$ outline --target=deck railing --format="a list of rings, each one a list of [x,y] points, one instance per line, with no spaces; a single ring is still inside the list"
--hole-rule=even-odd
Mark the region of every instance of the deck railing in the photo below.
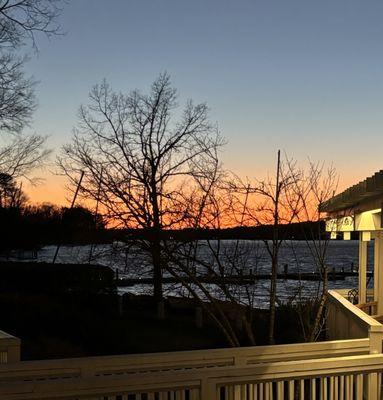
[[[20,339],[19,339],[9,334],[0,330],[0,364],[4,364],[14,362],[20,361]]]
[[[382,353],[383,331],[383,325],[344,298],[343,295],[333,290],[328,291],[327,304],[327,312],[326,321],[328,337],[331,339],[347,339],[364,338],[368,337],[370,341],[370,354]]]
[[[323,342],[208,350],[148,354],[14,362],[0,366],[0,399],[15,400],[52,399],[71,400],[79,399],[88,400],[194,400],[346,400],[363,399],[376,400],[381,398],[381,372],[383,368],[383,356],[381,350],[383,327],[333,290],[328,293],[328,332],[335,340]]]
[[[0,383],[14,381],[40,381],[44,380],[93,377],[120,375],[130,376],[147,373],[159,373],[169,371],[192,370],[231,367],[241,367],[264,363],[313,359],[348,356],[365,355],[369,354],[370,348],[369,338],[358,339],[270,346],[261,346],[234,348],[145,354],[73,358],[50,360],[26,361],[0,366]]]
[[[74,378],[10,382],[0,385],[0,398],[10,400],[52,399],[115,400],[171,400],[191,399],[210,400],[286,400],[331,400],[340,399],[347,400],[367,398],[371,400],[381,399],[381,373],[383,362],[383,355],[362,355],[311,360],[262,363],[244,367],[229,367],[156,372],[133,375],[120,375]]]

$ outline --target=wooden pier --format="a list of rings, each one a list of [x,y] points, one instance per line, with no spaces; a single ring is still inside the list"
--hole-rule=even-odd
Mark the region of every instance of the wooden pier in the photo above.
[[[220,277],[216,276],[210,276],[202,275],[195,278],[191,277],[183,277],[182,280],[188,283],[192,283],[196,280],[202,283],[211,284],[234,284],[238,285],[251,284],[261,280],[268,280],[271,278],[271,274],[267,273],[261,274],[245,274],[225,276]],[[301,273],[290,272],[290,273],[277,273],[277,279],[286,280],[309,281],[319,281],[323,279],[322,274],[316,272],[310,273],[305,272]],[[154,283],[152,277],[144,277],[142,278],[116,278],[116,285],[119,287],[127,287],[139,284],[146,284],[150,285]],[[358,277],[358,271],[330,271],[328,274],[328,280],[332,281],[343,280],[347,277]],[[163,277],[163,283],[168,284],[178,283],[179,279],[172,277]],[[372,272],[367,272],[368,277],[372,277]]]

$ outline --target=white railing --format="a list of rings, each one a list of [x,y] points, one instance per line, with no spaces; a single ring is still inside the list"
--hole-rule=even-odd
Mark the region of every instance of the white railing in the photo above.
[[[5,332],[0,331],[0,364],[5,364],[20,361],[20,339],[17,338]]]
[[[156,372],[134,375],[120,375],[62,379],[58,380],[11,382],[0,384],[0,398],[10,400],[52,399],[115,400],[171,399],[232,400],[310,400],[349,400],[366,398],[370,400],[379,400],[381,395],[381,371],[383,367],[383,355],[363,355],[359,356],[339,357],[315,360],[278,362],[261,364],[245,367],[229,367]]]
[[[0,382],[23,381],[39,381],[56,379],[81,378],[117,375],[133,375],[171,371],[190,370],[229,367],[240,367],[263,363],[326,358],[330,356],[334,357],[351,356],[369,354],[370,344],[368,337],[362,339],[294,344],[270,346],[262,346],[222,349],[131,355],[73,358],[52,360],[30,361],[25,361],[9,365],[0,366]]]
[[[347,339],[364,338],[368,337],[370,341],[370,354],[382,353],[383,329],[383,325],[344,298],[341,294],[336,291],[331,290],[328,292],[327,303],[327,312],[326,321],[328,337],[331,339]]]
[[[330,336],[340,340],[312,343],[300,343],[296,344],[148,354],[15,362],[0,366],[0,399],[15,400],[52,399],[115,400],[184,400],[191,399],[208,400],[212,399],[223,400],[329,400],[380,399],[381,373],[383,366],[383,357],[381,353],[383,326],[350,303],[337,292],[329,291],[327,308],[328,312],[328,331]]]

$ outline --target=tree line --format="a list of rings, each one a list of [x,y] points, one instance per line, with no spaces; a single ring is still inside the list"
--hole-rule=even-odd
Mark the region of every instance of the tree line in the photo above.
[[[81,206],[75,206],[74,208],[62,207],[50,204],[43,204],[41,205],[25,205],[21,207],[0,207],[0,220],[3,227],[0,232],[0,250],[5,251],[13,249],[28,249],[38,248],[45,245],[62,243],[60,244],[78,245],[90,243],[105,242],[109,240],[105,232],[105,224],[101,215],[96,215],[90,210]]]

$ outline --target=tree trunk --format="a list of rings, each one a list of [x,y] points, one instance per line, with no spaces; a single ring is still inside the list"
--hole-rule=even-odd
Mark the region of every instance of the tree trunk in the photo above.
[[[159,202],[157,189],[155,181],[155,171],[152,165],[153,171],[151,182],[151,187],[152,191],[151,196],[151,201],[153,209],[153,230],[152,247],[153,277],[153,281],[154,285],[153,290],[154,299],[156,303],[157,307],[157,315],[160,319],[164,318],[163,288],[162,287],[162,273],[163,265],[162,267],[161,246],[161,235],[162,227],[160,219],[159,207],[158,200]]]
[[[274,207],[272,252],[271,255],[272,266],[270,288],[269,328],[269,344],[274,344],[275,340],[274,338],[275,320],[275,309],[277,286],[278,259],[279,245],[279,198],[281,189],[280,186],[280,150],[278,150],[277,157],[277,164],[276,181],[275,190]]]
[[[278,259],[275,257],[273,257],[272,262],[271,278],[270,289],[270,294],[269,317],[269,333],[268,337],[269,341],[269,344],[274,344],[275,340],[274,338],[275,322],[275,316],[276,306],[275,308],[276,300],[277,277]]]
[[[163,300],[162,279],[162,271],[161,252],[161,248],[160,243],[158,238],[155,238],[152,243],[151,250],[152,259],[153,267],[153,285],[154,283],[153,292],[154,298],[157,303]]]
[[[314,322],[314,324],[310,334],[309,341],[311,342],[315,341],[316,336],[319,330],[320,324],[323,314],[325,307],[327,296],[328,278],[328,274],[327,267],[323,267],[322,269],[323,281],[322,292],[317,312]]]

